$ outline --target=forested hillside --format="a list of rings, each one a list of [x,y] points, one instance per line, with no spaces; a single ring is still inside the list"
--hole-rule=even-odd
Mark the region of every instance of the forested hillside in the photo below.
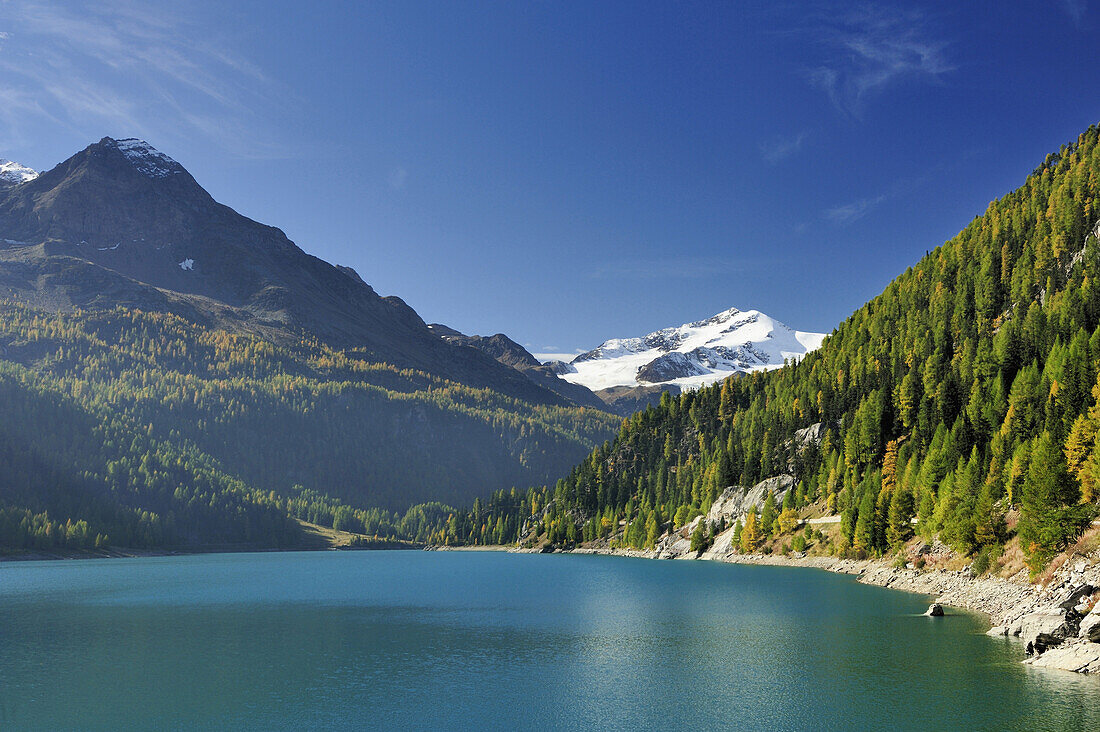
[[[965,555],[1002,543],[1016,531],[1034,571],[1074,538],[1096,513],[1100,476],[1100,383],[1100,248],[1093,228],[1100,217],[1100,133],[1094,126],[1038,167],[1019,189],[994,202],[955,237],[930,253],[839,326],[820,349],[778,371],[754,374],[672,398],[627,420],[616,439],[596,450],[553,488],[535,490],[520,498],[498,495],[497,504],[454,519],[440,539],[459,541],[507,537],[507,527],[529,524],[564,544],[614,533],[625,520],[624,543],[642,545],[654,541],[658,527],[671,520],[678,526],[707,509],[723,488],[791,471],[798,480],[790,508],[821,500],[843,516],[837,552],[870,555],[889,553],[916,532],[940,538]],[[800,451],[792,439],[796,430],[821,422],[823,441]],[[1019,523],[1009,530],[1008,514]]]
[[[494,487],[549,482],[612,433],[619,420],[596,410],[527,404],[487,389],[470,388],[420,372],[368,361],[307,339],[293,346],[202,327],[174,315],[123,309],[52,314],[6,300],[0,311],[0,548],[124,546],[292,545],[300,538],[294,517],[363,533],[426,538],[451,512],[438,503],[415,507],[403,520],[391,511],[429,500],[463,505]]]

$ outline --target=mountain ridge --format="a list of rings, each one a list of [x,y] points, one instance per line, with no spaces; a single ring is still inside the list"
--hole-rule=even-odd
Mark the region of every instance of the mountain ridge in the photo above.
[[[445,325],[434,323],[427,326],[435,333],[450,343],[472,347],[484,352],[498,361],[522,373],[534,382],[576,404],[603,410],[614,409],[615,405],[609,403],[583,385],[571,383],[561,378],[557,371],[551,366],[543,364],[533,355],[502,332],[491,336],[467,335]]]
[[[297,247],[280,229],[251,220],[213,199],[178,162],[142,140],[105,137],[47,171],[0,191],[0,292],[51,311],[117,306],[169,312],[212,326],[292,342],[307,332],[335,347],[355,350],[374,360],[427,371],[473,386],[493,388],[537,404],[565,404],[564,398],[496,362],[477,349],[449,343],[433,335],[419,315],[397,296],[380,297],[352,268],[329,264]]]

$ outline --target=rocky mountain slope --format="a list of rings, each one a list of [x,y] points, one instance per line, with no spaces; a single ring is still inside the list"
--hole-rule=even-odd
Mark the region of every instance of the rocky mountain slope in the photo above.
[[[567,405],[566,400],[475,349],[446,342],[435,336],[412,308],[396,297],[381,297],[351,268],[332,265],[304,252],[275,227],[260,224],[215,201],[180,164],[142,140],[105,138],[40,175],[18,164],[2,163],[0,194],[0,294],[51,311],[122,306],[173,313],[207,325],[284,341],[309,333],[329,345],[358,352],[367,359],[425,371],[471,386],[492,388],[504,394],[538,404]]]
[[[472,347],[492,357],[502,364],[518,370],[538,385],[551,391],[577,405],[606,410],[610,407],[604,400],[582,385],[572,383],[560,378],[554,368],[541,362],[524,348],[501,332],[492,336],[466,335],[443,324],[431,324],[427,327],[450,344]]]

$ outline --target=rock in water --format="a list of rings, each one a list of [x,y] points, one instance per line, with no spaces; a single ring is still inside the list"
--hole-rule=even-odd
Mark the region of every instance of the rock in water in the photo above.
[[[944,611],[941,605],[937,603],[932,603],[927,610],[926,615],[930,617],[944,617]]]

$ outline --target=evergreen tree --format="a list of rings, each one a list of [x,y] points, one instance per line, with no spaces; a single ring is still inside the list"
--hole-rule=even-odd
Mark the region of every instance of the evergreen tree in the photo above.
[[[774,524],[777,517],[777,503],[773,492],[769,489],[765,495],[762,512],[760,518],[760,531],[762,537],[767,537],[772,535],[774,528]]]
[[[871,553],[874,549],[875,494],[869,490],[864,492],[863,497],[860,503],[852,542],[855,549],[865,553]]]
[[[1064,458],[1049,432],[1043,432],[1036,441],[1031,454],[1031,460],[1021,497],[1021,513],[1018,530],[1021,540],[1029,558],[1029,565],[1033,573],[1038,572],[1055,553],[1067,546],[1070,540],[1076,536],[1091,519],[1093,512],[1090,507],[1078,505],[1079,489],[1066,467]]]
[[[908,487],[902,487],[894,490],[890,499],[888,514],[887,540],[891,549],[896,550],[913,536],[911,521],[914,513],[913,496]]]

